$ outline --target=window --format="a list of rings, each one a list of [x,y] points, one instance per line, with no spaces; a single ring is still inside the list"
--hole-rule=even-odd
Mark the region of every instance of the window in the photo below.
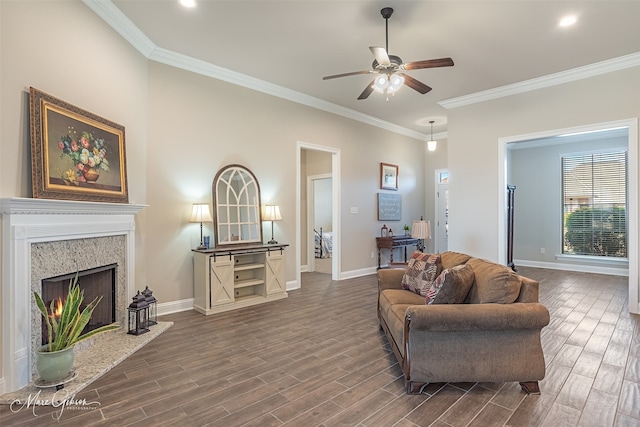
[[[563,254],[627,258],[627,208],[627,152],[623,151],[571,154],[562,156],[563,223]]]

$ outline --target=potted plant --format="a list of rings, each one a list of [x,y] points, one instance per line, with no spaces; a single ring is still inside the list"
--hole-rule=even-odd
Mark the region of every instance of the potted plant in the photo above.
[[[406,223],[403,228],[404,230],[405,235],[408,236],[410,235],[410,228]]]
[[[83,330],[89,321],[94,310],[103,297],[98,297],[93,300],[81,311],[84,295],[78,284],[78,273],[70,281],[68,294],[61,306],[56,308],[56,300],[51,302],[49,312],[39,293],[34,292],[35,302],[45,321],[47,329],[48,343],[39,348],[37,352],[36,368],[41,379],[48,383],[54,383],[62,380],[69,375],[73,366],[74,355],[73,348],[76,343],[101,333],[120,328],[118,324],[106,325],[82,334]]]

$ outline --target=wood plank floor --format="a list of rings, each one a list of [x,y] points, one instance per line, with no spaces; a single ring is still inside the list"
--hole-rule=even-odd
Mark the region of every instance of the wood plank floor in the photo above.
[[[206,317],[191,311],[165,316],[174,326],[74,397],[99,404],[90,407],[70,404],[56,421],[60,408],[40,407],[11,411],[8,405],[0,406],[0,426],[96,425],[123,426],[332,426],[573,426],[640,426],[640,316],[628,315],[627,278],[528,268],[519,268],[519,273],[541,282],[541,301],[551,311],[551,322],[542,335],[548,376],[540,384],[541,396],[526,396],[517,383],[465,383],[429,385],[422,396],[405,395],[400,370],[379,327],[376,315],[376,280],[374,275],[332,283],[328,274],[304,273],[302,289],[290,292],[289,298],[255,307]]]

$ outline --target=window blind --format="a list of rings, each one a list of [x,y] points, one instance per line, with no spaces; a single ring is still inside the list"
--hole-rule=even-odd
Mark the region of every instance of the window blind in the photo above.
[[[615,257],[627,257],[627,208],[627,151],[572,154],[562,157],[563,226],[563,253],[568,254]]]

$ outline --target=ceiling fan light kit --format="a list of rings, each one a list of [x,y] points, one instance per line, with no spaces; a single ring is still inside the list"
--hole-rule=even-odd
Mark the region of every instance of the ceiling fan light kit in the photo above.
[[[375,58],[372,64],[372,69],[370,70],[351,72],[327,76],[323,77],[324,80],[363,74],[380,74],[375,79],[371,81],[358,98],[359,100],[366,99],[375,89],[375,91],[387,94],[387,101],[389,94],[395,94],[404,84],[422,94],[429,92],[432,88],[410,76],[404,73],[404,71],[419,69],[453,66],[454,64],[452,58],[445,58],[426,60],[404,63],[400,57],[388,54],[388,21],[394,10],[390,7],[386,7],[381,10],[381,15],[385,20],[386,48],[371,46],[370,50]]]

